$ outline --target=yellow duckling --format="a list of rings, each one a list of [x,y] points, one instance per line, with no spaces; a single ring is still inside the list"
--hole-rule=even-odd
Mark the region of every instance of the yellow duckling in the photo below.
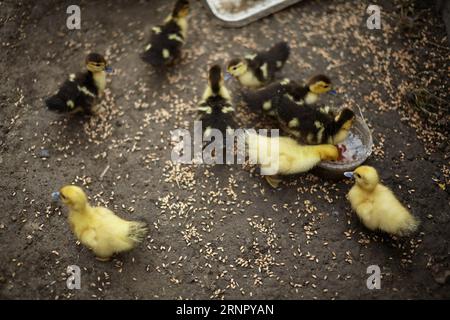
[[[73,232],[82,244],[89,248],[95,253],[98,260],[103,261],[108,261],[114,253],[117,253],[131,250],[140,242],[144,239],[148,231],[146,223],[142,222],[129,221],[122,219],[114,214],[111,210],[103,207],[91,207],[88,202],[87,196],[81,188],[73,185],[69,185],[60,189],[60,191],[52,194],[54,199],[60,199],[69,209],[69,214],[68,218],[70,226]]]
[[[297,141],[289,137],[267,137],[253,133],[247,132],[246,139],[249,155],[249,159],[252,164],[259,164],[261,167],[261,173],[272,187],[276,188],[281,181],[276,175],[286,175],[302,173],[310,170],[322,161],[326,161],[337,160],[339,156],[339,150],[333,145],[323,145],[307,146],[298,144]]]
[[[345,172],[344,176],[355,179],[355,184],[348,193],[348,198],[352,207],[367,228],[371,230],[376,230],[378,229],[393,235],[403,236],[408,235],[416,231],[419,225],[419,221],[400,203],[390,189],[380,183],[379,176],[375,168],[368,166],[361,166],[352,172]]]

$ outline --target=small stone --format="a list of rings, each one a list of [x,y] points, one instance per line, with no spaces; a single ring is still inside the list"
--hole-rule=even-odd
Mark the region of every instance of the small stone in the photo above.
[[[49,150],[45,149],[42,149],[40,152],[40,157],[43,158],[49,158],[50,156]]]

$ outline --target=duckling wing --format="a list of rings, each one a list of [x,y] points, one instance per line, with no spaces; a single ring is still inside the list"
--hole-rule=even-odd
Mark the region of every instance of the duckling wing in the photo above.
[[[93,250],[94,250],[98,247],[97,234],[96,230],[93,228],[89,229],[88,229],[81,234],[80,239],[79,239],[82,244]]]
[[[309,89],[307,86],[299,84],[299,83],[294,81],[290,81],[286,86],[286,93],[290,95],[293,98],[291,99],[300,105],[306,104],[305,103],[305,98],[309,91]]]
[[[283,41],[276,44],[271,48],[267,51],[261,54],[261,60],[267,62],[268,66],[268,73],[270,78],[274,77],[276,72],[282,69],[289,56],[290,52],[290,48],[287,42]]]
[[[106,208],[100,207],[91,208],[95,214],[91,224],[96,233],[98,245],[106,246],[117,252],[133,246],[133,241],[129,238],[130,222],[123,219],[114,214],[113,212]]]
[[[272,114],[274,115],[278,104],[279,99],[282,97],[285,92],[285,86],[280,82],[275,82],[263,88],[256,90],[247,90],[242,92],[242,97],[244,102],[249,108],[253,112],[258,113],[262,112]]]
[[[317,153],[312,150],[308,152],[309,149],[301,147],[295,140],[288,137],[273,137],[271,138],[251,133],[247,133],[246,140],[249,152],[249,158],[252,163],[261,165],[261,173],[265,175],[284,174],[292,174],[304,172],[309,170],[321,160]]]
[[[85,72],[86,73],[80,73],[68,80],[66,80],[55,95],[46,100],[46,104],[49,110],[60,112],[70,112],[80,108],[88,112],[93,104],[98,93],[98,90],[95,85],[93,78],[89,73]]]
[[[170,64],[180,56],[181,52],[181,48],[184,43],[184,38],[182,34],[181,29],[173,20],[164,25],[155,27],[154,26],[150,40],[150,41],[142,55],[142,59],[146,62],[151,64],[154,66],[161,66]]]
[[[289,56],[290,50],[289,45],[285,42],[279,42],[267,51],[259,52],[257,54],[248,56],[247,59],[247,63],[259,81],[264,82],[270,81],[275,77],[275,73],[281,69],[284,65]]]
[[[391,234],[400,235],[406,235],[415,231],[419,225],[419,221],[403,206],[390,189],[380,184],[376,188],[374,191],[374,205],[373,214],[376,215],[379,222],[379,228],[382,230]]]
[[[54,95],[48,98],[45,102],[47,107],[50,111],[59,112],[69,112],[73,109],[75,109],[75,103],[74,101],[78,94],[77,86],[72,82],[66,80],[60,88],[58,92]]]
[[[375,214],[373,214],[374,210],[374,206],[372,202],[370,201],[365,201],[361,203],[355,208],[355,210],[358,216],[366,227],[371,230],[375,230],[379,228],[380,226],[379,221],[379,217]]]
[[[210,129],[218,129],[225,136],[227,129],[232,129],[236,128],[236,124],[234,120],[234,109],[231,103],[227,100],[219,96],[211,96],[205,101],[200,104],[198,108],[199,115],[199,119],[202,123],[203,130]]]
[[[288,132],[294,132],[296,136],[304,138],[308,144],[318,144],[325,143],[327,140],[329,130],[333,124],[333,120],[331,116],[322,112],[314,106],[306,105],[300,105],[289,98],[284,96],[285,97],[280,98],[277,107],[277,118],[284,130]]]
[[[358,185],[354,185],[350,190],[348,194],[348,200],[349,200],[353,210],[354,210],[362,222],[367,228],[371,230],[375,230],[379,228],[379,224],[378,217],[373,214],[374,208],[374,199],[373,195],[361,189]]]
[[[280,165],[283,174],[296,174],[306,172],[310,170],[318,164],[321,160],[320,155],[316,146],[305,146],[298,144],[294,139],[288,138],[291,141],[288,143],[280,143]]]

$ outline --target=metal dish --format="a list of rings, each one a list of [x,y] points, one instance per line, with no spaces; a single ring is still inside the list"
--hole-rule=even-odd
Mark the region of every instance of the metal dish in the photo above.
[[[365,122],[361,117],[357,116],[355,121],[350,131],[353,134],[359,137],[364,147],[364,152],[360,154],[358,158],[352,161],[342,162],[331,162],[333,161],[321,162],[318,167],[322,173],[334,176],[339,176],[343,177],[343,173],[346,171],[353,171],[357,167],[364,163],[371,154],[372,153],[373,143],[372,136],[370,130]]]
[[[301,0],[258,0],[253,6],[249,6],[238,12],[230,12],[223,9],[223,4],[231,0],[203,0],[205,4],[211,12],[218,20],[221,25],[228,27],[241,27],[266,16],[281,10],[300,1]]]

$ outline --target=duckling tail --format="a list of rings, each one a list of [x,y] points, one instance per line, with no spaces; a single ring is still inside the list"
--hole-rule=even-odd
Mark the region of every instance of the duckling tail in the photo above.
[[[416,232],[420,224],[420,220],[410,214],[403,228],[399,231],[399,235],[402,236],[408,236]]]
[[[68,109],[67,106],[66,102],[61,98],[58,96],[56,95],[49,98],[45,101],[46,104],[48,109],[52,111],[63,112],[67,110]]]
[[[278,43],[273,47],[270,50],[271,55],[274,60],[282,63],[280,67],[278,68],[281,68],[287,60],[290,54],[290,49],[289,44],[285,41],[283,41]]]
[[[167,62],[162,55],[155,50],[150,49],[150,50],[143,52],[140,56],[141,60],[153,66],[154,67],[158,68],[165,66]]]
[[[209,82],[211,89],[214,94],[219,94],[220,90],[222,86],[221,81],[223,77],[221,67],[218,65],[214,65],[210,68],[209,73]]]
[[[133,241],[137,243],[142,242],[145,238],[148,232],[147,224],[144,222],[131,222],[130,227],[128,233],[128,237]]]
[[[345,124],[344,123],[350,120],[355,118],[355,114],[354,113],[351,109],[347,108],[344,108],[340,113],[337,118],[336,122],[338,127],[341,127]]]

